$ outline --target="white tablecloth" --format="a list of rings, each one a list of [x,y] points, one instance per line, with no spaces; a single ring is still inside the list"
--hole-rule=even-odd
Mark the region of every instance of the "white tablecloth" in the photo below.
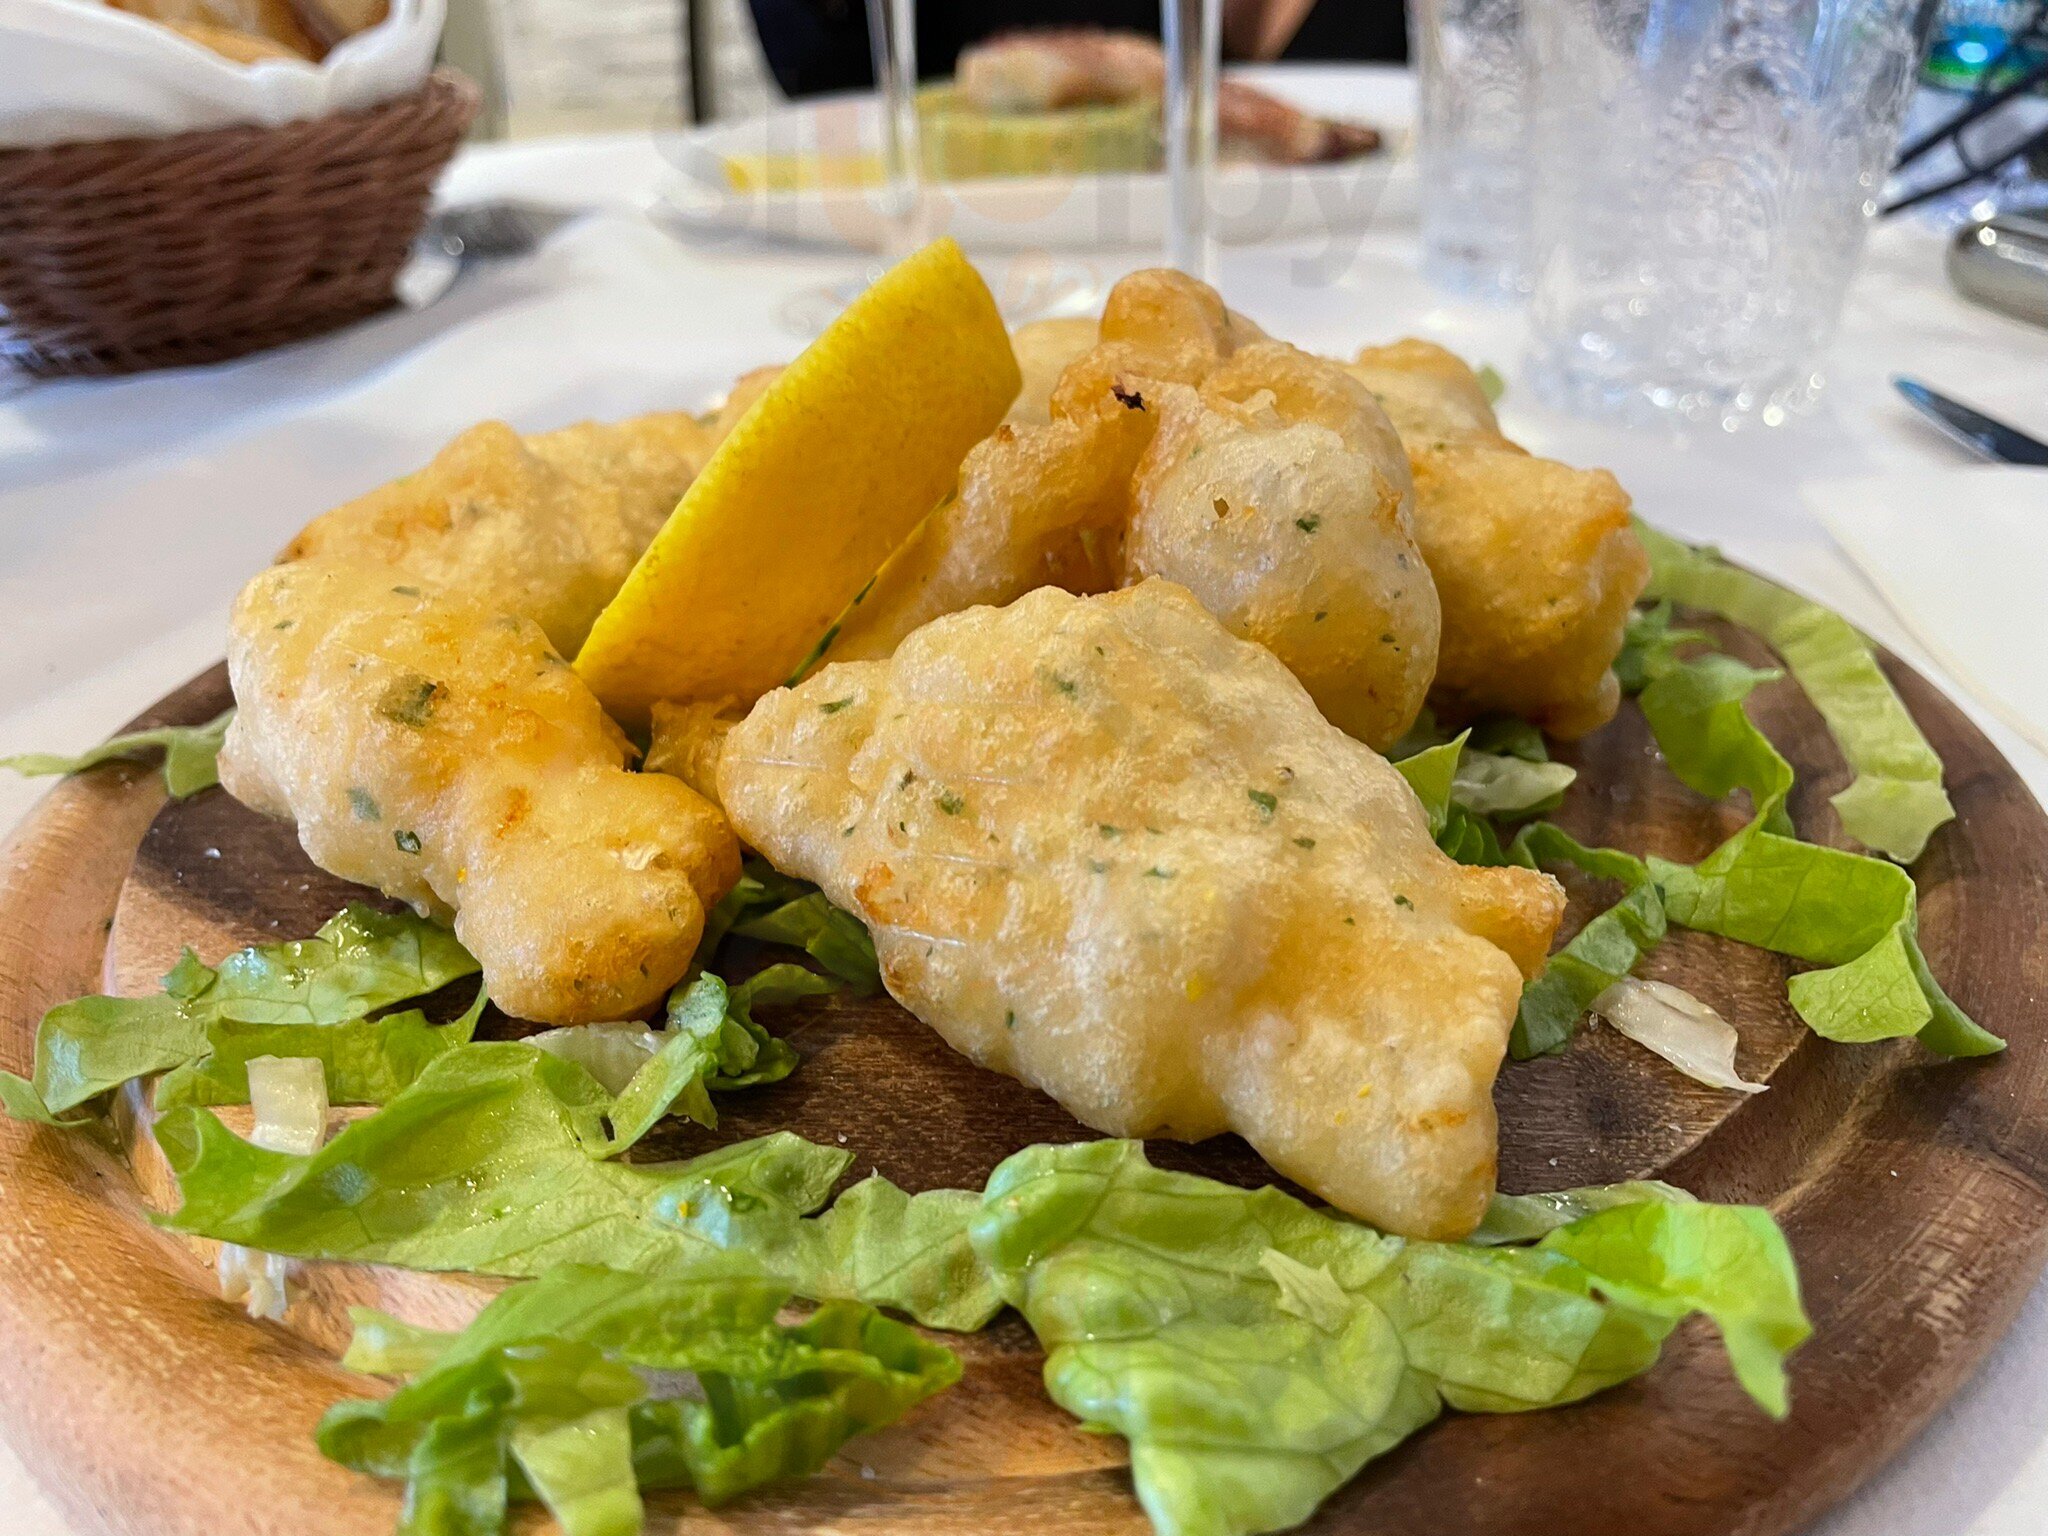
[[[453,167],[446,192],[455,199],[504,192],[608,205],[526,262],[469,278],[431,309],[376,320],[341,336],[205,372],[41,386],[0,404],[0,742],[0,751],[84,747],[219,655],[224,607],[239,584],[316,511],[422,463],[449,435],[489,415],[529,430],[709,400],[740,371],[798,349],[777,313],[794,293],[856,274],[865,262],[847,253],[777,251],[736,239],[684,246],[636,212],[668,169],[645,137],[474,149]],[[1515,388],[1518,321],[1445,303],[1417,277],[1412,179],[1397,176],[1368,235],[1294,247],[1229,250],[1220,269],[1227,298],[1277,335],[1332,353],[1408,332],[1432,335],[1508,375],[1507,427],[1540,453],[1615,469],[1650,519],[1723,548],[1830,603],[1928,671],[1927,661],[1800,503],[1803,480],[1961,461],[1893,398],[1887,376],[1907,371],[2048,438],[2048,334],[1965,305],[1941,281],[1939,239],[1909,224],[1880,227],[1853,290],[1820,413],[1792,426],[1688,441],[1563,419]],[[1897,1461],[1815,1529],[1826,1536],[2040,1536],[2048,1527],[2048,1291],[2039,1291],[1987,1367]],[[1405,113],[1405,82],[1385,71],[1320,71],[1314,94],[1388,121]],[[0,1446],[0,1533],[60,1536],[64,1528],[18,1462]],[[2048,761],[1975,707],[1971,712],[2039,794],[2048,791]],[[0,775],[0,828],[13,823],[40,791]],[[1105,280],[1148,259],[1138,252],[1095,259]]]

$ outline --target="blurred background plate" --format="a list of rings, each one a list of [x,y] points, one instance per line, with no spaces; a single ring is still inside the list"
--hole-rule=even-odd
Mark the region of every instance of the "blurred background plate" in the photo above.
[[[738,191],[726,175],[729,159],[802,157],[847,159],[876,152],[880,134],[872,95],[827,96],[685,133],[663,144],[674,169],[652,211],[658,220],[693,237],[743,234],[778,241],[878,251],[886,234],[882,188],[861,186]],[[1215,200],[1219,234],[1224,243],[1239,244],[1366,228],[1379,216],[1397,165],[1405,155],[1414,111],[1413,80],[1398,68],[1324,67],[1282,64],[1228,72],[1308,110],[1377,127],[1385,140],[1381,151],[1360,160],[1308,166],[1233,165],[1218,173]],[[1110,250],[1156,245],[1165,237],[1166,184],[1163,172],[1054,177],[991,178],[932,186],[932,233],[950,235],[972,250]]]

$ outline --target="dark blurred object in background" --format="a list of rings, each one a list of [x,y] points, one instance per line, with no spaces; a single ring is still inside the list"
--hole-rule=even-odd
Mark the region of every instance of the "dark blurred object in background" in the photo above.
[[[1400,61],[1407,57],[1402,0],[1226,0],[1226,56]],[[791,97],[873,86],[865,0],[750,0],[762,46],[779,86]],[[1019,28],[1082,25],[1159,33],[1158,0],[919,0],[917,26],[920,73],[925,78],[949,78],[961,48],[998,33]]]

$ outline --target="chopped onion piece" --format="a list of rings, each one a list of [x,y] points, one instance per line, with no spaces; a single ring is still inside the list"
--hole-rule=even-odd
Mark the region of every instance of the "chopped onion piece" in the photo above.
[[[249,1141],[267,1150],[305,1156],[317,1151],[325,1139],[329,1103],[323,1062],[316,1058],[263,1056],[250,1060],[247,1070],[254,1124]]]
[[[238,1244],[226,1243],[220,1249],[216,1265],[222,1297],[229,1302],[243,1300],[251,1317],[280,1321],[285,1315],[288,1303],[287,1280],[296,1266],[284,1256],[246,1248]]]
[[[640,1023],[629,1021],[556,1028],[526,1038],[525,1043],[579,1064],[611,1094],[619,1094],[643,1064],[661,1048],[664,1037]]]
[[[1589,1011],[1605,1019],[1621,1033],[1668,1061],[1686,1075],[1707,1085],[1750,1094],[1766,1091],[1767,1084],[1745,1081],[1734,1068],[1739,1037],[1735,1028],[1702,1001],[1680,988],[1660,982],[1624,977],[1594,999]]]
[[[247,1071],[254,1122],[249,1141],[267,1150],[305,1156],[317,1151],[325,1140],[329,1103],[324,1065],[319,1059],[266,1056],[250,1060]],[[224,1300],[243,1300],[251,1317],[282,1320],[288,1307],[288,1280],[297,1265],[286,1257],[229,1243],[222,1246],[215,1265]]]

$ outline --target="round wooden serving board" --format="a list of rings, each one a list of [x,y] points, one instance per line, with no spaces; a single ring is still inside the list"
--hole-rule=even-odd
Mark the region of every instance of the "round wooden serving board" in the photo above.
[[[1712,938],[1674,934],[1646,970],[1700,994],[1742,1027],[1741,1069],[1773,1090],[1749,1099],[1696,1086],[1605,1028],[1586,1031],[1564,1055],[1503,1070],[1501,1186],[1517,1192],[1655,1174],[1713,1199],[1768,1203],[1790,1234],[1817,1334],[1793,1362],[1793,1416],[1774,1424],[1740,1396],[1709,1328],[1688,1324],[1647,1376],[1571,1409],[1516,1416],[1449,1416],[1362,1472],[1307,1528],[1332,1533],[1432,1531],[1447,1536],[1761,1536],[1797,1529],[1871,1472],[1951,1394],[2008,1324],[2040,1269],[2048,1239],[2047,818],[1997,753],[1932,686],[1889,659],[1892,677],[1945,761],[1958,814],[1916,866],[1926,953],[1952,995],[2012,1048],[1982,1062],[1936,1062],[1910,1042],[1834,1047],[1807,1035],[1786,1004],[1787,961]],[[336,1366],[349,1304],[369,1301],[428,1324],[458,1325],[491,1291],[483,1281],[317,1265],[284,1326],[253,1322],[219,1299],[205,1252],[152,1230],[145,1210],[175,1197],[124,1105],[132,1165],[88,1138],[0,1120],[0,1425],[84,1534],[361,1536],[393,1527],[397,1491],[320,1459],[310,1433],[330,1401],[379,1389]],[[259,819],[216,790],[167,807],[153,771],[121,766],[60,785],[0,857],[0,1066],[27,1072],[41,1012],[89,991],[148,992],[187,943],[210,962],[246,943],[305,935],[359,891],[312,868],[287,827]],[[1031,1335],[1008,1314],[981,1336],[947,1339],[967,1360],[966,1380],[891,1430],[855,1441],[825,1474],[709,1514],[682,1498],[657,1503],[650,1530],[950,1535],[1137,1536],[1148,1527],[1130,1492],[1119,1440],[1082,1434],[1044,1397]],[[719,1142],[783,1128],[857,1153],[856,1175],[877,1169],[911,1189],[975,1185],[1018,1147],[1089,1135],[1037,1092],[971,1066],[887,999],[835,999],[775,1018],[805,1056],[786,1083],[723,1099]],[[1583,774],[1558,819],[1584,839],[1694,860],[1743,822],[1743,806],[1708,804],[1669,776],[1632,706],[1573,756]],[[1751,708],[1801,772],[1794,817],[1805,836],[1842,841],[1826,798],[1847,780],[1839,755],[1793,685],[1760,689]],[[1248,1184],[1272,1178],[1240,1142],[1152,1146],[1157,1161]],[[147,721],[199,722],[229,702],[218,668],[167,699]],[[648,1156],[685,1156],[714,1142],[688,1125],[650,1137]],[[1613,891],[1574,889],[1573,927]],[[1753,642],[1724,631],[1727,648],[1761,661]]]

